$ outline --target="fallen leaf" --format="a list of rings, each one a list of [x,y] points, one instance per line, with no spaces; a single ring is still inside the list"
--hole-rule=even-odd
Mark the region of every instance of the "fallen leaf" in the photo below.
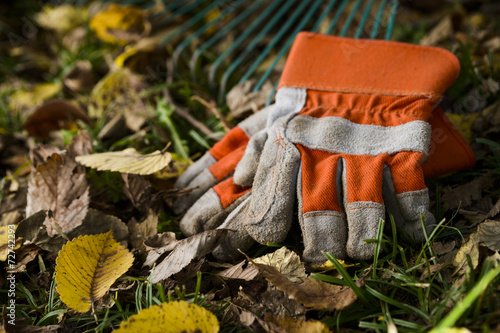
[[[300,257],[294,252],[290,250],[285,247],[281,247],[281,248],[272,253],[267,254],[253,260],[255,263],[267,265],[274,268],[284,276],[293,282],[300,282],[307,277],[304,266],[301,262]]]
[[[76,7],[69,4],[63,4],[55,7],[49,4],[43,7],[42,10],[35,15],[35,20],[38,25],[46,29],[53,30],[61,33],[68,32],[80,25],[87,19],[87,14],[85,10]]]
[[[40,248],[32,243],[28,245],[24,245],[16,251],[16,264],[12,270],[18,273],[26,271],[27,264],[31,262],[37,258]],[[20,241],[19,244],[23,244]]]
[[[301,283],[294,283],[282,274],[275,268],[267,265],[255,263],[249,259],[259,270],[270,283],[279,289],[287,293],[298,302],[306,307],[318,310],[322,310],[331,311],[344,309],[351,305],[357,300],[357,296],[349,287],[329,284],[319,280],[308,278],[304,279]],[[360,280],[355,283],[362,285],[364,280]]]
[[[109,43],[126,45],[127,43],[139,40],[140,34],[144,32],[146,23],[145,18],[145,12],[138,7],[134,6],[123,6],[112,3],[105,9],[93,16],[90,22],[90,27],[96,34],[98,38]]]
[[[480,115],[479,113],[475,113],[466,115],[455,113],[447,112],[446,115],[450,121],[460,133],[468,143],[472,142],[474,138],[472,129],[473,125]]]
[[[177,242],[175,247],[171,253],[159,264],[155,268],[151,278],[153,283],[157,283],[167,278],[180,271],[194,260],[201,258],[212,251],[216,246],[220,244],[230,231],[226,229],[216,229],[203,232]]]
[[[86,179],[85,168],[77,164],[75,160],[76,155],[90,152],[92,148],[92,141],[89,134],[85,132],[80,132],[73,140],[66,153],[55,153],[50,156],[46,162],[37,166],[35,170],[31,173],[28,186],[28,195],[27,200],[26,215],[29,216],[42,210],[51,210],[44,223],[46,225],[48,235],[52,237],[57,234],[64,235],[81,224],[87,213],[89,201],[89,187]]]
[[[81,93],[91,91],[95,84],[95,76],[92,70],[92,66],[89,60],[81,60],[77,61],[73,68],[66,74],[63,80],[64,86],[70,90]]]
[[[151,211],[143,221],[137,222],[134,217],[128,224],[129,236],[129,240],[132,248],[140,250],[145,250],[144,241],[149,237],[158,233],[156,228],[158,224],[158,215]]]
[[[76,121],[79,120],[83,121],[88,124],[90,124],[91,120],[83,109],[68,100],[51,100],[35,108],[24,124],[24,128],[28,131],[29,135],[35,137],[42,139],[50,139],[50,132],[62,129],[71,129],[71,126],[76,126]]]
[[[288,333],[327,333],[331,332],[328,327],[323,323],[319,321],[308,321],[286,317],[280,318],[270,315],[265,316],[265,320],[273,323]]]
[[[160,305],[154,305],[141,311],[137,314],[130,316],[129,319],[121,323],[119,328],[114,332],[119,333],[173,333],[183,332],[204,333],[215,333],[219,332],[219,324],[214,314],[202,307],[192,303],[188,303],[184,301],[174,301],[176,302],[163,303]]]
[[[55,96],[60,91],[62,86],[61,83],[43,83],[36,85],[30,90],[20,89],[13,93],[10,97],[9,108],[13,110],[21,110],[24,108],[29,108],[34,107],[40,104],[44,101]]]
[[[250,80],[236,85],[229,91],[226,97],[226,102],[231,112],[231,116],[237,118],[250,111],[257,112],[265,106],[268,98],[273,90],[273,85],[268,81],[266,81],[260,90],[256,92],[252,91],[252,88],[256,85],[256,80]]]
[[[448,209],[455,209],[459,207],[464,208],[470,206],[473,202],[482,199],[482,191],[483,191],[489,188],[494,184],[492,175],[487,174],[483,176],[475,178],[474,180],[466,184],[458,186],[454,188],[448,187],[443,189],[442,202],[446,204]]]
[[[433,242],[431,246],[433,251],[438,255],[443,255],[452,251],[455,247],[455,241],[450,241],[452,242],[445,243],[437,242]]]
[[[143,177],[138,175],[128,174],[121,174],[124,181],[123,192],[132,203],[135,208],[142,212],[148,212],[152,203],[151,186],[150,182]]]
[[[249,265],[247,261],[245,260],[238,264],[231,267],[217,274],[221,277],[225,279],[238,279],[246,281],[251,281],[255,279],[259,274],[259,270],[253,265]]]
[[[104,214],[103,212],[93,209],[89,209],[82,224],[68,233],[67,237],[71,239],[84,235],[97,234],[113,231],[113,237],[118,241],[125,245],[129,236],[126,224],[116,217]],[[16,235],[31,243],[35,244],[42,249],[50,252],[57,253],[67,241],[61,236],[49,237],[44,222],[48,211],[40,211],[20,222],[16,231]]]
[[[471,261],[472,267],[474,270],[478,266],[479,260],[479,245],[478,243],[479,237],[476,232],[470,235],[468,240],[461,246],[454,259],[453,264],[456,268],[454,273],[464,274],[469,268],[467,260],[467,256],[469,256]]]
[[[7,225],[3,226],[0,226],[0,261],[6,261],[8,257],[9,253],[11,253],[15,250],[19,249],[21,247],[22,243],[21,239],[19,238],[16,239],[16,231],[17,225]]]
[[[166,232],[158,234],[157,234],[147,238],[144,243],[148,251],[151,250],[163,248],[168,248],[164,251],[169,251],[173,250],[176,245],[177,241],[176,238],[175,233],[171,232]]]
[[[98,300],[104,296],[115,281],[131,267],[134,257],[126,248],[115,241],[111,231],[103,234],[81,236],[65,244],[59,253],[56,260],[55,277],[57,285],[57,290],[60,295],[62,302],[72,309],[78,312],[87,312],[93,305]]]
[[[142,155],[133,148],[129,148],[122,151],[79,156],[75,159],[83,165],[93,168],[100,171],[112,171],[124,173],[143,175],[148,175],[156,172],[167,166],[171,159],[170,153],[161,151],[156,151],[150,154]]]
[[[478,237],[478,242],[480,245],[488,247],[491,250],[496,252],[500,251],[500,221],[492,220],[486,220],[478,226],[477,234],[479,238]]]
[[[420,42],[421,45],[434,46],[440,42],[444,40],[453,36],[453,25],[451,16],[448,15],[441,20]]]

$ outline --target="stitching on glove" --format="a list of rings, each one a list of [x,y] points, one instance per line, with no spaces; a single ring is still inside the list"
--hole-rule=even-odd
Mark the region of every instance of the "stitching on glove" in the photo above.
[[[406,192],[404,192],[396,195],[399,196],[397,197],[403,198],[415,196],[421,196],[426,192],[429,190],[426,188],[424,189],[416,191]]]
[[[347,208],[347,210],[351,210],[368,209],[385,210],[385,207],[381,206],[383,207],[371,206],[367,206],[363,207],[357,207]]]
[[[342,212],[332,212],[328,213],[318,212],[306,212],[308,213],[303,213],[303,217],[304,219],[312,217],[323,216],[330,216],[343,218],[344,217],[344,213]]]

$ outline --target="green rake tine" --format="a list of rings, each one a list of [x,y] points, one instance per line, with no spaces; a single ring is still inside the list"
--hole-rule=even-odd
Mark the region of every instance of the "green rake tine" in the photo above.
[[[222,77],[219,91],[221,99],[224,99],[225,88],[230,75],[244,60],[246,56],[254,50],[260,40],[268,33],[270,29],[274,27],[278,22],[287,12],[293,2],[289,1],[286,5],[279,9],[278,13],[272,17],[269,21],[253,40],[248,44],[243,53],[239,54],[237,58],[233,60],[233,61],[229,68],[225,72]],[[307,1],[302,1],[294,12],[301,12],[308,3]]]
[[[385,7],[387,3],[387,0],[382,0],[381,4],[378,11],[377,16],[375,20],[375,24],[373,28],[372,33],[370,38],[372,39],[376,38],[381,20],[382,20],[382,15],[384,11]]]
[[[308,16],[301,21],[285,44],[278,53],[275,59],[259,80],[253,89],[254,93],[255,92],[259,91],[264,83],[271,74],[275,67],[278,62],[289,49],[297,33],[302,30],[312,15],[312,11],[310,11],[305,15]],[[337,0],[331,0],[327,6],[319,19],[314,26],[312,31],[316,31],[318,29],[321,22],[331,10],[335,4]],[[277,84],[270,96],[273,97]],[[269,106],[270,100],[269,98],[267,103],[265,104]]]
[[[176,70],[179,57],[182,51],[194,40],[200,36],[208,29],[214,25],[222,20],[228,14],[233,11],[247,0],[237,0],[232,5],[227,7],[214,19],[208,22],[195,32],[188,38],[179,44],[174,51],[173,58],[174,71]]]
[[[362,0],[357,0],[347,19],[342,31],[341,32],[339,36],[344,38],[350,26],[353,18],[355,14],[359,8],[360,4],[361,4]]]
[[[398,3],[397,1],[393,1],[393,5],[392,7],[390,16],[386,32],[385,39],[388,40],[391,38],[393,28],[396,14],[397,12],[398,7]]]
[[[338,9],[329,27],[326,32],[326,34],[330,35],[333,29],[337,24],[338,19],[339,21],[340,16],[344,10],[348,3],[348,0],[343,0]]]
[[[176,37],[183,33],[196,23],[206,17],[207,14],[215,8],[215,7],[212,3],[195,15],[193,17],[183,24],[172,33],[167,36],[161,41],[161,45],[164,45],[169,42]]]
[[[215,90],[215,79],[216,73],[218,68],[229,54],[245,41],[252,31],[259,27],[261,22],[265,20],[267,17],[280,3],[279,1],[273,1],[271,5],[265,9],[265,10],[236,40],[233,44],[220,55],[213,63],[209,72],[209,83],[211,87]],[[283,13],[296,1],[286,1],[286,4],[279,11]],[[261,31],[260,35],[263,36],[262,31]]]
[[[169,5],[166,5],[166,9],[172,10],[172,13],[168,13],[169,16],[159,23],[163,26],[175,20],[178,16],[183,15],[207,2],[204,0],[198,0],[193,2],[189,0],[188,0],[183,3],[184,4],[178,4],[176,1],[177,6],[170,4],[171,7],[169,9]],[[166,12],[157,15],[161,15],[168,14]]]
[[[366,6],[361,20],[359,24],[359,26],[354,37],[356,39],[360,37],[362,32],[365,25],[365,23],[370,13],[374,0],[370,0]]]
[[[205,50],[214,44],[226,35],[233,28],[240,23],[256,10],[262,3],[264,0],[256,1],[248,8],[244,11],[222,29],[215,35],[207,41],[200,45],[194,53],[190,61],[190,69],[192,77],[196,79],[196,66],[198,59]]]
[[[280,30],[273,39],[261,53],[257,59],[253,62],[251,66],[247,71],[242,77],[238,83],[242,83],[248,80],[249,78],[269,53],[278,43],[282,38],[296,19],[301,13],[303,4],[307,5],[307,2],[304,1],[291,16],[287,20]],[[304,16],[301,21],[299,26],[302,26],[308,22],[312,16],[317,10],[323,1],[321,0],[317,0],[311,7]],[[295,31],[292,35],[291,39],[294,39],[296,33]]]

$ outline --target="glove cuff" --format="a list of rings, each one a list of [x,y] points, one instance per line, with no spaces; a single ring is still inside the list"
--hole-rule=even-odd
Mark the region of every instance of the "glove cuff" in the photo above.
[[[303,32],[297,35],[291,50],[280,80],[279,87],[292,87],[331,91],[361,93],[370,93],[394,95],[419,95],[438,100],[459,75],[460,67],[458,59],[450,52],[440,48],[389,41],[354,39]]]

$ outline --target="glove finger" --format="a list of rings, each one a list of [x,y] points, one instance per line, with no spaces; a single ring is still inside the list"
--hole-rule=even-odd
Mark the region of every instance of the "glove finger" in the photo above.
[[[382,196],[382,185],[384,160],[388,155],[368,156],[370,155],[345,155],[343,162],[343,172],[342,176],[344,203],[348,224],[347,254],[352,258],[364,260],[372,258],[374,254],[375,243],[366,243],[364,239],[372,239],[376,238],[380,218],[385,219],[385,209]]]
[[[229,260],[237,260],[242,254],[238,250],[245,252],[256,242],[247,232],[244,227],[245,211],[248,208],[250,200],[250,192],[244,196],[244,200],[235,208],[218,228],[230,229],[234,231],[228,234],[228,235],[220,245],[214,249],[212,253],[217,259],[226,261]]]
[[[210,189],[197,200],[186,213],[180,222],[180,228],[184,235],[189,236],[208,230],[217,228],[229,214],[233,210],[244,200],[245,195],[249,195],[250,188],[245,188],[234,184],[232,177],[227,179]]]
[[[201,170],[199,174],[185,186],[189,188],[194,188],[194,190],[176,199],[172,207],[174,213],[179,214],[183,213],[209,189],[232,174],[238,162],[244,153],[245,146],[241,146],[225,156],[215,163],[206,168]]]
[[[264,147],[252,188],[252,193],[244,224],[247,231],[253,239],[262,244],[283,242],[288,232],[294,214],[293,209],[296,187],[297,174],[300,161],[300,154],[296,147],[287,139],[283,137],[285,119],[281,119],[269,132],[269,137]]]
[[[337,258],[344,259],[346,255],[346,246],[347,230],[346,218],[342,208],[341,197],[341,183],[342,165],[339,155],[317,150],[313,150],[303,146],[297,145],[301,155],[302,164],[298,174],[297,188],[299,221],[302,232],[304,245],[303,260],[310,263],[317,263],[326,261],[322,252],[330,252]]]
[[[234,182],[242,186],[251,186],[253,182],[263,148],[267,139],[267,129],[264,129],[252,136],[246,148],[243,156],[237,165],[235,169],[234,176]]]
[[[419,241],[425,240],[422,224],[421,217],[423,217],[426,225],[427,231],[430,232],[435,221],[435,218],[429,210],[429,201],[428,190],[425,185],[423,172],[421,164],[424,157],[422,153],[414,152],[400,152],[387,160],[388,167],[384,172],[384,198],[388,205],[388,209],[393,215],[398,228],[414,240]]]
[[[206,169],[218,161],[212,156],[210,152],[206,152],[203,156],[192,165],[188,168],[180,175],[175,184],[175,188],[182,189],[187,188],[189,183],[201,173]]]

